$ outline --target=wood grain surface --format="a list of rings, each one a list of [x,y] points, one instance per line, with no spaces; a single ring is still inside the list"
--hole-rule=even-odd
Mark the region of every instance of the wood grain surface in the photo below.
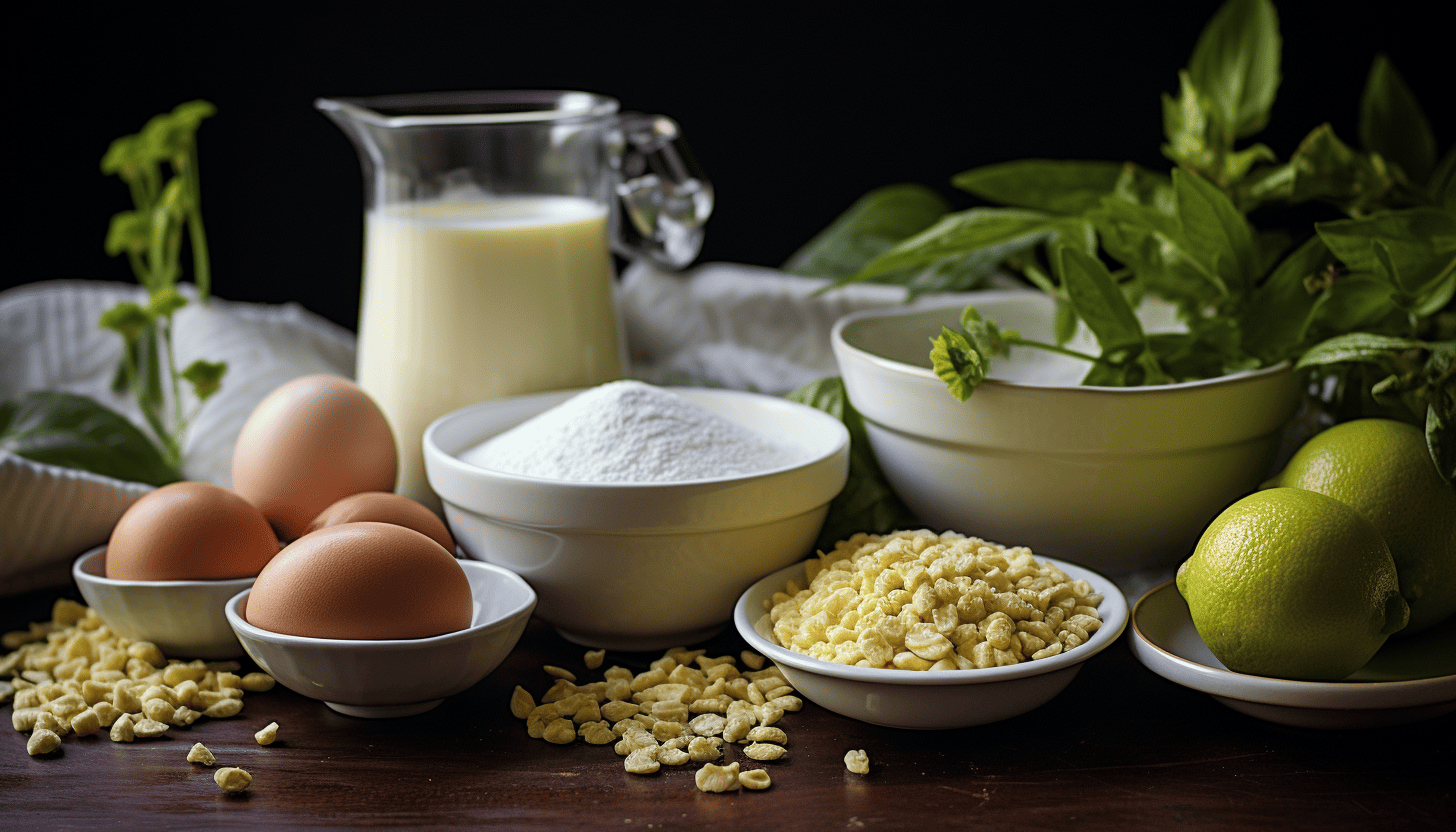
[[[1063,695],[1024,716],[991,725],[951,731],[918,732],[872,727],[810,705],[783,718],[789,752],[779,762],[755,763],[733,748],[726,759],[769,770],[774,784],[767,790],[707,795],[695,789],[693,763],[647,776],[630,775],[610,746],[556,746],[531,738],[507,707],[517,683],[539,696],[552,681],[540,668],[549,662],[598,679],[582,665],[582,650],[534,619],[516,651],[486,680],[424,715],[392,720],[353,719],[281,687],[247,696],[240,716],[171,730],[165,738],[118,745],[103,736],[66,737],[59,753],[33,759],[25,751],[26,735],[9,730],[9,705],[0,737],[0,830],[136,829],[292,829],[417,828],[799,830],[1055,829],[1450,829],[1456,814],[1456,752],[1443,737],[1456,727],[1456,714],[1409,726],[1365,731],[1318,731],[1280,727],[1236,713],[1204,695],[1167,682],[1138,664],[1123,640],[1089,662]],[[239,765],[254,775],[251,789],[225,794],[212,782],[212,769],[186,762],[187,749],[200,740],[214,752],[220,765]],[[0,599],[0,630],[47,617],[52,599],[71,590]],[[846,772],[842,757],[850,748],[867,750],[872,770],[863,776]],[[713,656],[741,651],[743,644],[730,630],[705,644]],[[608,654],[607,661],[639,670],[660,654]],[[281,726],[278,743],[261,748],[252,734],[272,720]]]

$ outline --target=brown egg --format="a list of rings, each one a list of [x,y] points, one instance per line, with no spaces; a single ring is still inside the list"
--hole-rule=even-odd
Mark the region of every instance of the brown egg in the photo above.
[[[156,489],[135,502],[118,520],[109,540],[105,557],[105,577],[121,580],[153,581],[172,580],[216,580],[254,577],[279,550],[278,539],[260,511],[236,493],[207,482],[177,482]]]
[[[331,505],[315,518],[309,528],[309,532],[341,523],[370,521],[389,523],[406,527],[426,535],[450,552],[455,552],[455,542],[443,521],[432,511],[422,504],[403,495],[381,491],[370,491],[345,497]]]
[[[364,391],[348,380],[334,376],[314,375],[298,378],[279,387],[257,406],[244,426],[235,447],[232,466],[233,488],[262,511],[282,538],[289,541],[305,533],[316,516],[339,499],[358,492],[392,490],[398,461],[391,429],[382,411]]]
[[[339,639],[411,639],[440,635],[469,627],[473,613],[471,587],[463,570],[450,553],[422,533],[397,525],[374,522],[357,522],[331,526],[307,534],[282,549],[259,575],[246,604],[245,619],[263,630],[297,636]]]

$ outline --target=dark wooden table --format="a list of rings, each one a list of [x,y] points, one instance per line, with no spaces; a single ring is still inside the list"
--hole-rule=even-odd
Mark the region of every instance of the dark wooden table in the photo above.
[[[9,706],[0,707],[0,830],[126,829],[302,829],[492,827],[537,829],[870,830],[1007,829],[1119,830],[1124,829],[1451,829],[1456,816],[1456,754],[1449,742],[1456,715],[1393,729],[1334,732],[1290,729],[1254,720],[1150,673],[1132,656],[1125,639],[1093,659],[1060,697],[1022,717],[982,727],[940,732],[910,732],[866,725],[809,705],[781,721],[789,736],[788,756],[767,764],[774,783],[767,791],[707,794],[695,789],[692,763],[645,777],[629,774],[609,746],[555,746],[531,738],[507,709],[511,690],[519,683],[538,695],[550,685],[542,664],[582,669],[582,650],[534,620],[516,651],[485,681],[424,715],[392,720],[351,719],[283,688],[247,696],[242,715],[172,730],[167,738],[119,745],[102,736],[65,738],[60,754],[31,759],[25,751],[26,735],[9,730]],[[233,796],[217,789],[210,770],[185,762],[187,749],[201,740],[221,763],[242,765],[255,777],[251,789]],[[0,630],[48,617],[51,599],[70,590],[0,599]],[[857,748],[867,749],[873,769],[866,777],[845,772],[843,754]],[[251,734],[271,720],[282,726],[278,744],[260,748]],[[730,631],[707,644],[714,655],[743,649]],[[608,660],[641,670],[654,655],[608,654]]]

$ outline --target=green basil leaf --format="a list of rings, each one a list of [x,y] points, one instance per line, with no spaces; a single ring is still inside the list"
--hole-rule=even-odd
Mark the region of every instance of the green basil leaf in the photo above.
[[[1021,250],[1055,235],[1060,228],[1058,218],[1044,213],[1008,208],[975,208],[945,215],[935,225],[881,254],[864,267],[853,279],[866,279],[904,270],[923,269],[949,258],[959,258],[978,251],[991,250],[1002,256]]]
[[[1432,175],[1428,187],[1434,202],[1448,210],[1456,211],[1456,146],[1452,146],[1442,158]]]
[[[819,551],[828,551],[839,541],[861,532],[884,534],[898,529],[916,527],[920,522],[893,490],[878,463],[865,430],[863,416],[850,404],[841,378],[829,377],[806,385],[786,394],[786,398],[814,407],[835,417],[845,424],[850,436],[849,472],[845,486],[831,502],[816,547]]]
[[[1177,201],[1182,238],[1190,255],[1205,267],[1207,272],[1217,276],[1220,290],[1226,294],[1240,295],[1257,277],[1257,258],[1252,231],[1240,212],[1219,188],[1198,176],[1180,169],[1173,171],[1172,178]]]
[[[1410,311],[1441,309],[1448,294],[1447,287],[1456,268],[1456,213],[1438,208],[1415,208],[1378,213],[1364,218],[1317,223],[1316,231],[1333,253],[1354,273],[1373,275],[1391,284],[1393,302]]]
[[[1104,199],[1102,206],[1087,215],[1095,224],[1104,248],[1111,257],[1128,267],[1144,287],[1187,308],[1196,309],[1218,301],[1226,293],[1220,288],[1219,278],[1191,253],[1181,226],[1176,217],[1165,213],[1159,208],[1131,203],[1116,197]]]
[[[916,184],[899,184],[878,188],[864,195],[827,227],[789,257],[783,266],[785,271],[801,275],[842,279],[855,275],[871,260],[907,238],[927,228],[948,211],[950,206],[941,196],[929,188]]]
[[[1352,273],[1337,277],[1326,298],[1315,312],[1310,329],[1310,336],[1323,339],[1340,334],[1358,331],[1367,331],[1391,333],[1407,331],[1410,317],[1395,302],[1395,291],[1388,278],[1368,274]]]
[[[1380,204],[1396,185],[1388,169],[1376,166],[1367,155],[1358,153],[1338,138],[1329,124],[1323,124],[1307,135],[1290,159],[1293,177],[1288,189],[1288,198],[1295,202],[1320,200],[1333,204],[1350,214],[1361,214]]]
[[[1251,301],[1241,311],[1242,348],[1270,365],[1293,356],[1305,340],[1317,309],[1327,294],[1318,288],[1316,277],[1334,261],[1330,252],[1318,236],[1314,236],[1284,258],[1255,291]]]
[[[195,394],[199,401],[204,401],[220,389],[222,379],[227,369],[227,364],[223,362],[211,362],[201,359],[196,359],[181,372],[181,377],[191,385]]]
[[[1228,129],[1231,139],[1244,138],[1260,131],[1267,125],[1280,80],[1281,43],[1276,11],[1270,0],[1227,0],[1214,15],[1200,35],[1189,61],[1188,72],[1194,86],[1210,97],[1216,117]]]
[[[1365,150],[1377,153],[1400,166],[1410,180],[1417,183],[1427,183],[1435,167],[1437,154],[1436,140],[1430,124],[1413,94],[1387,57],[1382,54],[1376,57],[1371,67],[1361,101],[1359,129],[1360,141]]]
[[[1123,175],[1124,165],[1112,162],[1029,159],[981,167],[963,172],[953,177],[952,182],[956,187],[988,200],[1010,206],[1046,212],[1052,214],[1078,214],[1097,205],[1105,194],[1112,192]]]
[[[181,473],[165,463],[159,450],[140,430],[124,417],[88,397],[55,391],[37,391],[0,407],[0,448],[37,462],[85,470],[122,480],[142,482],[158,486],[181,479]]]
[[[1056,260],[1062,283],[1079,318],[1086,324],[1098,341],[1104,356],[1115,351],[1143,345],[1145,340],[1141,324],[1123,292],[1108,270],[1098,259],[1071,247],[1058,247]]]
[[[1224,138],[1216,117],[1210,112],[1214,105],[1208,96],[1200,92],[1191,79],[1187,70],[1179,72],[1179,94],[1177,98],[1164,94],[1162,98],[1163,125],[1166,140],[1161,149],[1164,156],[1176,164],[1198,171],[1212,171],[1216,164],[1219,150],[1233,142]]]
[[[1452,418],[1456,413],[1442,415],[1434,403],[1428,406],[1425,427],[1425,432],[1428,450],[1439,472],[1448,483],[1456,487],[1456,433],[1452,429]]]
[[[1364,332],[1353,332],[1327,339],[1305,351],[1296,364],[1297,369],[1347,362],[1383,362],[1390,354],[1412,349],[1429,347],[1427,343],[1410,339]]]

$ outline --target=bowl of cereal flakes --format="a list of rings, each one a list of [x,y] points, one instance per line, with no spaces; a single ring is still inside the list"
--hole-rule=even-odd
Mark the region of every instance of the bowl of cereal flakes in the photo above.
[[[912,729],[950,729],[989,723],[1024,714],[1052,699],[1069,685],[1084,663],[1115,641],[1129,619],[1126,601],[1113,582],[1088,568],[1035,554],[1025,547],[1009,547],[952,532],[940,534],[922,530],[879,535],[860,534],[837,544],[832,551],[771,574],[747,589],[735,607],[735,625],[750,647],[774,661],[801,696],[829,710],[876,725]]]

